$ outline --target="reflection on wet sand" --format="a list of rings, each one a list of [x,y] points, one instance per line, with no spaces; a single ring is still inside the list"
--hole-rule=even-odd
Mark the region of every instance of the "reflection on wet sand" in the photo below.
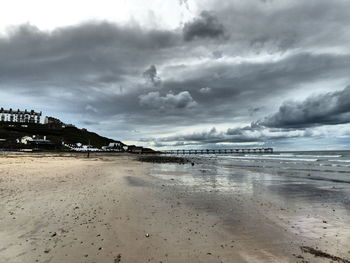
[[[265,242],[272,242],[283,248],[306,246],[316,247],[345,258],[350,258],[350,184],[341,179],[339,183],[328,179],[343,177],[350,181],[349,175],[321,171],[317,172],[302,173],[293,168],[295,164],[280,167],[275,163],[266,163],[260,166],[256,161],[254,166],[248,167],[240,163],[236,165],[237,160],[230,160],[211,157],[213,158],[197,158],[195,167],[173,164],[155,164],[150,174],[174,186],[178,191],[182,191],[182,195],[187,204],[215,214],[226,223],[228,229],[245,238],[253,238]]]

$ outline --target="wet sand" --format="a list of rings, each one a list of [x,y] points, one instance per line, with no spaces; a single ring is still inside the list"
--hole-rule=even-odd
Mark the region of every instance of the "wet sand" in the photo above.
[[[316,237],[307,237],[296,234],[290,223],[293,214],[262,199],[263,195],[250,198],[244,194],[243,189],[237,189],[237,194],[228,197],[212,189],[205,192],[196,190],[195,186],[185,186],[177,184],[177,178],[183,174],[168,169],[168,177],[161,179],[154,176],[156,165],[136,161],[134,157],[126,156],[97,156],[87,159],[81,155],[73,156],[41,155],[13,155],[0,157],[0,262],[125,262],[331,262],[326,256],[315,257],[310,250],[301,251],[300,246],[310,247],[324,251],[323,243],[317,247]],[[335,253],[339,258],[333,258],[334,262],[342,262],[347,255],[346,247],[337,246],[337,249],[327,248],[329,255]],[[317,222],[322,230],[325,224],[331,229],[337,227],[330,223]],[[277,216],[284,220],[275,220]],[[320,233],[313,233],[318,237]]]

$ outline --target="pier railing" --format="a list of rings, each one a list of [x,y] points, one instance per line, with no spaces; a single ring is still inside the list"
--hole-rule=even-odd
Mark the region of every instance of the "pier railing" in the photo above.
[[[273,153],[273,148],[242,148],[240,149],[199,149],[179,150],[168,150],[162,151],[162,153],[167,154],[229,154],[238,153],[236,154],[243,153]]]

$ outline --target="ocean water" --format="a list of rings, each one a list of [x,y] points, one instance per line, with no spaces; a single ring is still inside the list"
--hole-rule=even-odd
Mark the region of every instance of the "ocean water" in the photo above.
[[[314,152],[279,152],[264,154],[255,154],[185,155],[176,155],[192,159],[196,165],[158,164],[154,166],[151,172],[152,176],[167,180],[171,179],[179,186],[191,187],[194,192],[202,192],[215,191],[222,194],[233,194],[238,191],[254,197],[258,192],[261,198],[272,200],[283,200],[290,203],[302,203],[306,206],[315,206],[329,204],[347,210],[350,214],[350,151],[316,151]]]
[[[334,253],[348,257],[350,249],[350,151],[317,152],[278,152],[266,154],[177,155],[191,159],[195,164],[153,164],[150,169],[150,175],[160,180],[160,184],[168,193],[172,189],[176,189],[174,196],[181,198],[183,202],[198,209],[203,209],[218,216],[233,229],[245,229],[247,235],[264,240],[269,239],[269,233],[277,230],[272,226],[277,225],[285,229],[281,232],[300,238],[297,244],[305,243],[315,247],[328,248],[330,243],[335,248]],[[280,243],[286,242],[282,234],[278,234]],[[266,222],[259,220],[259,218],[269,218]]]
[[[283,175],[289,177],[305,178],[311,180],[320,180],[343,183],[350,183],[350,151],[316,151],[314,152],[280,152],[264,154],[231,154],[209,155],[182,155],[182,156],[192,158],[200,163],[208,163],[223,168],[239,168],[258,172],[262,172],[274,175]]]
[[[255,154],[233,155],[228,155],[216,156],[218,163],[222,163],[223,166],[231,166],[249,169],[257,171],[262,171],[273,174],[277,174],[291,177],[296,176],[301,178],[305,178],[313,180],[322,180],[343,183],[350,183],[350,151],[326,151],[320,152],[279,152],[271,154]]]

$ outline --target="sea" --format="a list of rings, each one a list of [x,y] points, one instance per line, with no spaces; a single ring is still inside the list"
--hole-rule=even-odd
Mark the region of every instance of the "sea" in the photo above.
[[[297,151],[293,152],[284,152],[249,154],[202,154],[195,155],[191,154],[177,155],[173,156],[188,158],[199,164],[211,166],[220,169],[226,170],[230,168],[238,169],[267,174],[285,176],[290,178],[294,178],[312,180],[317,180],[342,183],[350,183],[350,151]]]
[[[344,209],[350,217],[350,151],[296,151],[294,152],[280,152],[256,154],[208,154],[198,155],[188,154],[175,156],[189,158],[195,165],[159,164],[152,167],[151,175],[160,179],[166,180],[170,179],[179,186],[190,187],[195,192],[204,192],[215,191],[222,194],[234,194],[237,190],[248,195],[253,196],[259,193],[263,199],[272,200],[282,200],[291,204],[302,203],[306,206],[315,206],[327,204],[331,204],[335,207]]]
[[[298,237],[296,244],[307,244],[316,248],[329,249],[331,244],[333,253],[347,257],[350,253],[350,151],[298,151],[294,152],[281,152],[254,154],[211,154],[199,155],[189,154],[176,156],[190,159],[190,163],[182,164],[175,163],[169,164],[153,164],[149,174],[161,181],[160,185],[168,192],[175,188],[174,195],[182,202],[197,209],[202,209],[219,217],[230,226],[231,231],[244,229],[246,235],[255,238],[270,239],[269,234],[276,230],[275,225],[279,225],[287,236]],[[284,243],[286,239],[282,238],[274,241]],[[258,218],[269,218],[265,222]]]
[[[218,164],[221,164],[226,167],[232,166],[238,168],[243,168],[262,172],[299,178],[305,178],[309,180],[319,180],[343,183],[350,183],[350,151],[327,151],[303,152],[279,152],[268,154],[254,154],[232,155],[218,155],[212,158],[217,159]],[[205,158],[203,155],[201,158]]]

